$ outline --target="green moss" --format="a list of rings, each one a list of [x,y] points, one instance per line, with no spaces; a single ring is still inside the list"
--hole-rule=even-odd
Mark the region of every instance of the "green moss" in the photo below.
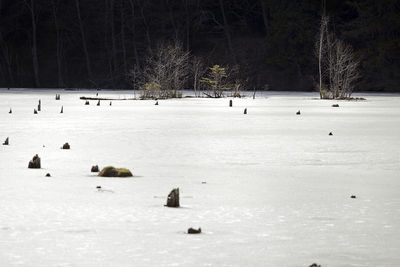
[[[128,169],[123,168],[119,168],[117,169],[118,173],[118,177],[129,177],[133,176],[130,170]]]
[[[106,166],[108,167],[104,167],[100,173],[99,172],[98,176],[105,177],[129,177],[133,176],[130,170],[123,168],[116,168],[112,166]]]

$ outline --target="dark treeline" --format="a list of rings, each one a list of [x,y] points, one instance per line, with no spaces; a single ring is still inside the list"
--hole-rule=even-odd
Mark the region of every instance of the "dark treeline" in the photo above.
[[[321,12],[321,0],[296,1],[292,0],[0,0],[0,87],[64,87],[97,88],[131,88],[129,75],[131,68],[142,69],[146,63],[145,58],[160,42],[179,40],[190,55],[202,58],[207,65],[238,66],[248,89],[297,90],[315,90],[318,72],[315,54],[315,45],[318,35]],[[330,16],[331,26],[335,35],[352,45],[361,62],[360,70],[362,77],[357,86],[357,90],[373,90],[394,91],[399,90],[400,72],[400,3],[396,0],[365,0],[331,1],[326,2],[326,12]]]

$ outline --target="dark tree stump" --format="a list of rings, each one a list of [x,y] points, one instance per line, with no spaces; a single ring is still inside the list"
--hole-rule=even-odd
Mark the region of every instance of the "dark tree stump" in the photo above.
[[[100,106],[100,100],[98,100],[97,106]]]
[[[310,267],[320,267],[322,266],[316,263],[314,263],[309,266]]]
[[[159,105],[158,101],[156,101],[155,105]]]
[[[9,137],[7,137],[3,144],[4,145],[9,145]]]
[[[229,107],[232,107],[233,105],[233,101],[231,99],[229,102]]]
[[[63,113],[63,107],[62,105],[60,113]]]
[[[34,109],[34,114],[38,114],[38,113],[36,109]]]
[[[188,229],[188,234],[200,234],[201,232],[201,228],[197,229],[191,228]]]
[[[100,186],[96,186],[96,189],[101,190],[103,188]]]
[[[12,112],[12,109],[10,107],[9,114],[13,113]]]
[[[296,112],[296,115],[301,115],[301,114],[300,110]]]
[[[98,165],[95,165],[91,167],[91,172],[99,172],[99,168]]]
[[[351,198],[355,199],[357,197],[355,195],[351,195]]]
[[[112,103],[111,100],[109,105],[112,106]]]
[[[39,98],[38,111],[41,111],[41,100]]]
[[[70,145],[67,143],[69,142],[65,143],[62,147],[62,149],[70,149]]]
[[[89,105],[90,104],[88,100],[85,102],[85,105]]]
[[[50,173],[48,173],[44,176],[47,177],[51,177]]]
[[[40,157],[36,154],[30,162],[29,161],[28,168],[41,168],[41,164]]]
[[[167,200],[167,204],[164,206],[171,207],[180,207],[179,198],[179,188],[176,188],[172,190],[168,196]]]
[[[56,100],[60,100],[60,94],[56,94],[55,99]]]
[[[244,114],[247,114],[247,108],[244,109]]]
[[[329,136],[332,136],[334,134],[331,132],[330,131]]]
[[[332,107],[339,107],[339,104],[333,104]]]

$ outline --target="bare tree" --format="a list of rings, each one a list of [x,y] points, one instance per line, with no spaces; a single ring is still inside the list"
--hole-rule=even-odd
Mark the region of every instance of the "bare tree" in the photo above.
[[[340,40],[335,40],[331,50],[329,61],[329,66],[331,66],[331,74],[332,72],[330,88],[332,98],[337,99],[349,98],[353,92],[354,86],[354,82],[360,77],[358,69],[359,64],[359,60],[355,58],[355,56],[352,47]]]
[[[334,35],[329,33],[328,27],[329,25],[329,17],[322,15],[320,28],[319,39],[317,43],[318,51],[319,79],[319,86],[320,98],[323,99],[328,98],[337,99],[350,98],[354,88],[354,83],[358,80],[359,76],[358,68],[359,64],[359,60],[355,56],[351,46],[338,39],[336,39]]]
[[[182,90],[189,74],[188,65],[189,52],[184,51],[181,43],[177,41],[173,43],[167,44],[159,44],[155,52],[150,53],[146,61],[146,66],[144,67],[143,74],[146,85],[147,83],[158,84],[159,86],[159,95],[155,98],[165,98],[178,97],[182,95],[178,91]]]
[[[194,56],[192,59],[191,70],[192,70],[193,82],[193,86],[194,92],[196,97],[199,96],[200,87],[201,85],[200,80],[207,71],[207,69],[202,58]]]

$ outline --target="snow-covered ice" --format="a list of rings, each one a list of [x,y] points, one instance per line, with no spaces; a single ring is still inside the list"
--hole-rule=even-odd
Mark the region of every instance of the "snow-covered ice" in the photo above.
[[[188,98],[159,101],[158,107],[151,101],[113,101],[112,106],[104,100],[99,107],[94,100],[87,107],[79,96],[94,96],[94,92],[61,91],[61,101],[54,100],[56,91],[42,91],[2,90],[0,94],[0,141],[10,138],[10,146],[0,146],[0,266],[286,266],[308,266],[314,262],[326,266],[399,266],[400,259],[400,95],[363,94],[368,100],[358,102],[317,100],[317,93],[273,93],[233,100],[233,107],[228,106],[229,99],[200,99]],[[127,167],[135,174],[133,178],[99,178],[90,172],[91,165]],[[180,187],[182,208],[177,209],[164,207],[168,193],[175,187]],[[42,169],[28,169],[27,164],[36,153],[42,158]],[[99,96],[123,97],[133,95],[125,91],[114,92],[100,91]],[[202,227],[203,234],[189,235],[185,233],[189,227]],[[33,115],[40,98],[43,111]],[[70,150],[59,149],[66,141],[72,146]],[[339,103],[339,108],[330,107],[334,103]],[[242,114],[246,106],[249,114]],[[104,191],[95,189],[100,184]],[[49,172],[52,178],[44,177]],[[65,113],[60,114],[61,105]],[[13,113],[7,114],[11,106]]]

